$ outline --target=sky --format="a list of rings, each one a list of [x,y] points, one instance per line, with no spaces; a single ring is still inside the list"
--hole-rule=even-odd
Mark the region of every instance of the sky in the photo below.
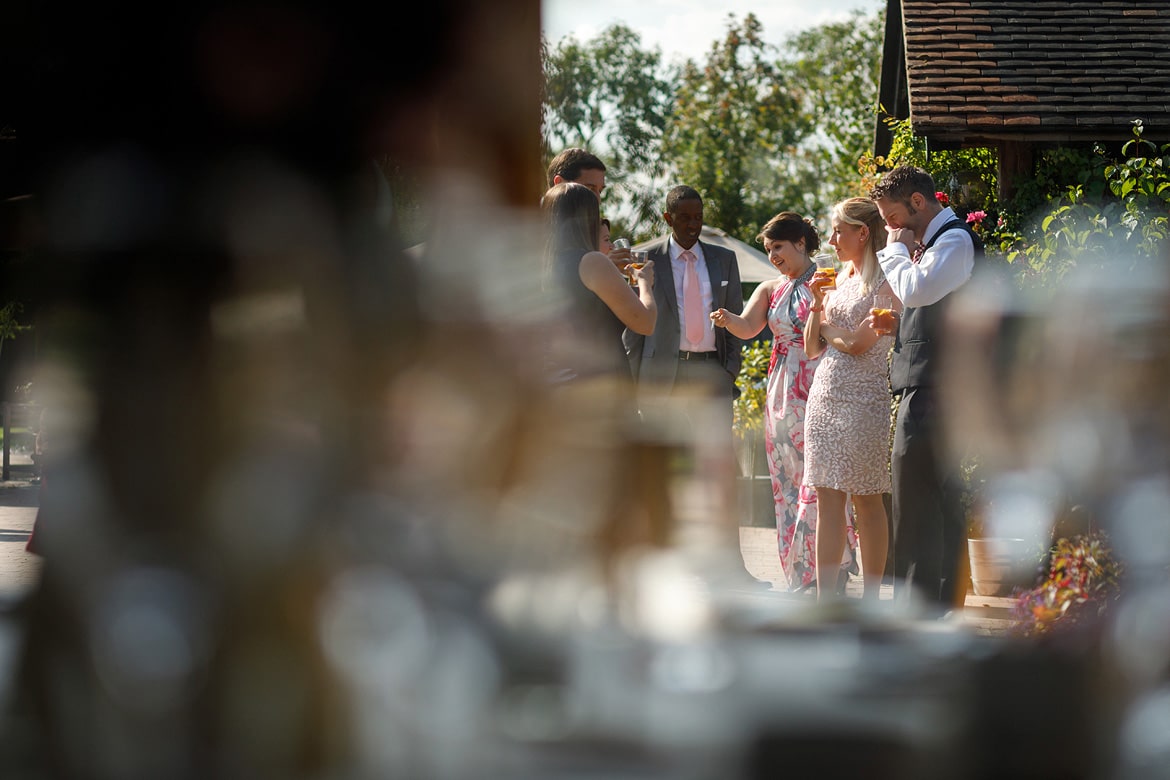
[[[671,64],[687,59],[702,60],[713,43],[726,34],[728,13],[741,21],[750,11],[760,20],[765,41],[779,47],[793,33],[822,24],[845,20],[855,8],[871,14],[885,7],[885,0],[743,0],[728,0],[718,3],[695,0],[542,0],[542,28],[551,47],[571,32],[581,43],[589,40],[606,27],[621,22],[641,35],[642,49],[660,48],[664,63]]]

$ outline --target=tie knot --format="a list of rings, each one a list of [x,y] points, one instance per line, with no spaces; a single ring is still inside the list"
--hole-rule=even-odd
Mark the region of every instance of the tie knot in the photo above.
[[[689,250],[684,250],[680,256],[684,261],[689,262],[693,262],[697,260],[697,256]]]

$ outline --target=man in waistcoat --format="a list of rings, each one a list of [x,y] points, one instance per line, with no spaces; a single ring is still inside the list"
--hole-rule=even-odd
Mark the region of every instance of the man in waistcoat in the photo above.
[[[958,471],[945,452],[936,376],[939,343],[945,308],[955,292],[970,279],[982,244],[963,219],[937,201],[935,184],[928,172],[913,166],[900,166],[886,173],[871,192],[890,233],[887,246],[878,253],[879,262],[893,290],[904,306],[891,359],[891,389],[898,402],[891,462],[894,539],[893,550],[896,599],[915,593],[937,617],[945,614],[965,590],[966,582],[959,582],[960,562],[966,546],[966,526],[960,502],[961,488]]]

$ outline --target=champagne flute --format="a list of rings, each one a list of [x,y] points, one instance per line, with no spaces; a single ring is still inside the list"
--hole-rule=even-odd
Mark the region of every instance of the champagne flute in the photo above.
[[[886,335],[893,332],[897,324],[894,311],[893,296],[886,294],[879,294],[874,296],[874,305],[871,309],[873,328],[879,335]]]

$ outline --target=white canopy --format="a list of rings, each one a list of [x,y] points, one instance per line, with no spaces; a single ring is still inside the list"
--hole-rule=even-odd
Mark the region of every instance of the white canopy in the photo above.
[[[780,272],[768,261],[767,256],[760,250],[727,234],[722,230],[709,226],[703,226],[700,241],[729,249],[736,253],[742,283],[757,283],[776,278]],[[648,241],[637,245],[633,249],[644,249],[652,242]]]

